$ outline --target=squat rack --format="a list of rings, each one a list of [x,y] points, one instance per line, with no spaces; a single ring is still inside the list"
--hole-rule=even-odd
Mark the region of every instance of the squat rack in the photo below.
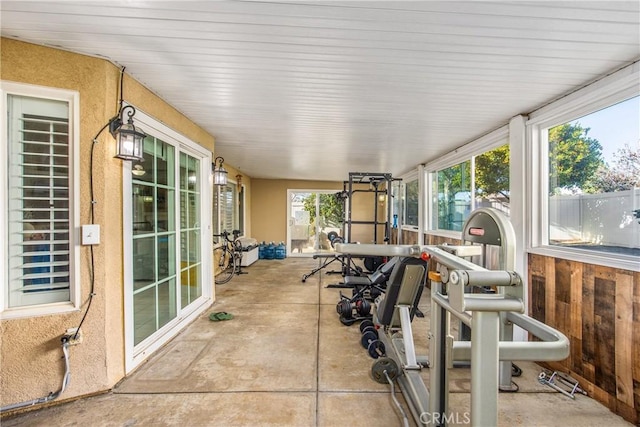
[[[389,197],[391,194],[391,184],[393,180],[391,173],[351,172],[349,172],[349,180],[344,182],[344,189],[347,195],[346,200],[346,208],[345,231],[346,243],[352,243],[352,225],[373,225],[374,229],[373,236],[373,244],[378,243],[378,226],[384,225],[384,242],[388,243],[390,239],[390,223],[392,208],[392,204]],[[353,217],[353,194],[360,192],[374,192],[374,216],[373,220],[355,220]],[[382,222],[378,216],[378,197],[381,195],[387,196],[386,211],[386,217]],[[369,188],[365,189],[359,188],[355,188],[359,184],[369,184]],[[384,182],[384,189],[380,188]]]

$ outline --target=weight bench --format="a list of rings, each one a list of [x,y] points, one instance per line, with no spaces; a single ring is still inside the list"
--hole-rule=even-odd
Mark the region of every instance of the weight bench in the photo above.
[[[303,275],[301,280],[304,284],[308,278],[312,276],[316,273],[325,268],[334,262],[339,262],[342,267],[340,271],[329,271],[325,274],[335,274],[352,271],[357,271],[355,265],[353,267],[349,264],[353,262],[344,255],[335,253],[327,253],[325,254],[314,254],[312,259],[324,259],[320,265],[312,270],[308,273]],[[340,287],[345,287],[344,285]]]
[[[390,277],[396,264],[400,257],[393,257],[387,262],[379,266],[376,271],[365,276],[345,276],[344,281],[345,287],[349,287],[354,289],[353,293],[353,297],[361,296],[365,296],[366,291],[371,291],[375,289],[377,292],[371,293],[372,300],[373,299],[385,291],[386,284]]]
[[[408,257],[407,258],[395,257],[396,261],[390,276],[384,297],[380,297],[376,302],[375,317],[374,322],[386,331],[401,329],[405,332],[402,328],[402,318],[407,317],[410,323],[418,309],[418,304],[422,294],[425,284],[427,263],[421,259]],[[400,313],[406,311],[406,315]]]

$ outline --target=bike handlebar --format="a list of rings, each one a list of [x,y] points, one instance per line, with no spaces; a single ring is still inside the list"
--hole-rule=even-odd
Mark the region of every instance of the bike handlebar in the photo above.
[[[233,242],[238,239],[238,237],[243,233],[239,230],[234,230],[230,233],[225,230],[224,230],[219,234],[213,234],[213,237],[222,237],[226,240],[230,242]],[[233,235],[233,239],[228,238],[232,233]]]

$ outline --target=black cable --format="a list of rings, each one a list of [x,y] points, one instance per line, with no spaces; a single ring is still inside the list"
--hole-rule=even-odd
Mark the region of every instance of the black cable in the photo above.
[[[120,113],[122,109],[123,100],[122,96],[123,92],[123,83],[125,66],[121,69],[120,80],[120,88],[118,108],[118,115],[108,121],[99,131],[92,140],[92,144],[90,152],[90,170],[89,174],[90,184],[90,224],[95,224],[95,204],[97,203],[94,197],[94,156],[95,146],[98,142],[98,138],[102,133]],[[74,341],[76,339],[85,320],[89,312],[93,298],[95,295],[95,267],[94,250],[93,245],[90,245],[90,292],[87,307],[73,337]]]

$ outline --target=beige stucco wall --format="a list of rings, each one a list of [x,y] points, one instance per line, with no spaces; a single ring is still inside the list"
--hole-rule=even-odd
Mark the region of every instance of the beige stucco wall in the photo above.
[[[341,191],[344,187],[344,182],[293,180],[271,180],[254,178],[252,182],[251,201],[252,205],[251,214],[252,236],[259,241],[275,242],[286,241],[287,233],[287,190],[332,190]],[[375,210],[378,210],[378,222],[384,222],[386,217],[386,202],[379,202],[374,205],[374,193],[370,192],[354,193],[352,205],[352,221],[373,221],[375,216]],[[374,232],[373,225],[368,224],[358,225],[353,224],[351,242],[373,243]],[[378,243],[383,243],[384,237],[384,226],[378,226]],[[368,185],[354,186],[353,189],[369,189]]]
[[[122,162],[114,157],[114,141],[108,132],[103,132],[95,146],[94,160],[95,222],[101,226],[101,244],[94,247],[95,261],[95,294],[90,311],[83,326],[84,342],[71,348],[71,379],[69,387],[61,398],[66,399],[107,390],[124,376],[123,240],[122,223]],[[80,95],[80,205],[81,224],[89,223],[89,156],[93,137],[117,111],[120,69],[105,60],[3,38],[1,40],[0,79],[78,91]],[[81,310],[70,313],[18,319],[3,320],[0,324],[2,339],[0,346],[0,402],[2,406],[42,397],[59,388],[64,369],[59,338],[66,329],[77,326],[86,307],[85,303]],[[214,147],[214,138],[133,79],[126,75],[124,82],[124,100],[212,151]],[[86,303],[90,291],[89,274],[89,247],[81,247],[82,302]]]
[[[251,212],[252,236],[259,241],[275,242],[286,241],[287,233],[287,190],[321,190],[334,189],[338,191],[343,189],[343,182],[294,180],[271,180],[254,178],[252,182],[251,201],[252,207]]]

